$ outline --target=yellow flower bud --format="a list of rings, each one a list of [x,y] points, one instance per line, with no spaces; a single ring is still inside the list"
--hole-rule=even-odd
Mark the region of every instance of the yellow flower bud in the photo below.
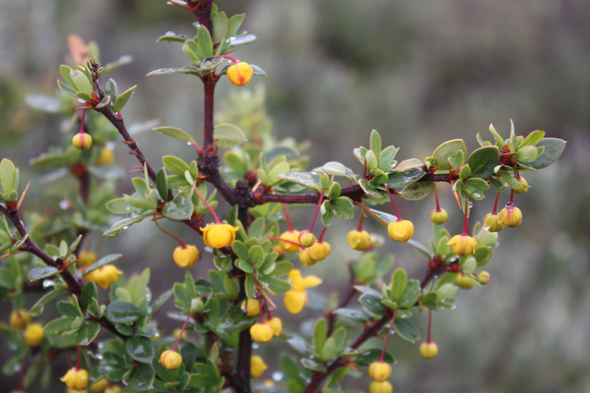
[[[368,232],[364,231],[354,230],[349,232],[347,238],[349,246],[353,249],[359,251],[363,251],[367,249],[371,243],[371,237]]]
[[[101,148],[101,153],[98,159],[96,160],[95,165],[109,165],[114,163],[114,151],[109,149],[103,148]]]
[[[441,225],[445,223],[448,219],[448,214],[445,209],[440,209],[440,211],[438,211],[435,209],[436,210],[432,210],[430,214],[430,218],[433,223],[437,225]]]
[[[243,62],[239,62],[230,66],[227,70],[227,74],[229,81],[233,84],[237,86],[243,86],[247,84],[251,79],[253,75],[253,70],[251,66],[247,63]]]
[[[93,383],[90,387],[91,392],[95,393],[99,393],[105,391],[109,384],[107,380],[104,378],[101,379]]]
[[[474,284],[472,280],[467,277],[464,273],[459,273],[455,280],[455,284],[459,287],[466,290],[473,288]]]
[[[209,224],[204,228],[200,228],[203,232],[203,239],[206,245],[211,248],[220,249],[224,247],[230,247],[233,243],[235,239],[235,234],[239,229],[239,227],[234,227],[228,224]]]
[[[269,368],[268,367],[260,356],[252,356],[251,359],[251,367],[250,374],[252,378],[258,378],[263,375],[264,371]]]
[[[168,370],[172,370],[176,369],[181,366],[182,362],[182,356],[178,352],[171,350],[165,350],[161,355],[159,361],[164,368]]]
[[[420,346],[419,350],[422,357],[426,359],[432,359],[436,357],[438,353],[438,347],[436,343],[432,342],[423,342]]]
[[[522,187],[518,189],[514,189],[514,193],[517,194],[521,194],[528,191],[529,185],[528,187],[528,183],[525,178],[521,176],[519,181],[522,185]]]
[[[32,323],[27,325],[24,335],[24,339],[26,343],[30,346],[37,346],[41,344],[44,338],[43,328],[41,324],[36,323]]]
[[[82,369],[78,370],[75,368],[70,368],[67,372],[62,378],[60,378],[62,382],[65,382],[67,386],[71,389],[77,390],[81,390],[86,388],[88,384],[88,372]]]
[[[287,231],[281,234],[280,237],[282,239],[287,240],[298,243],[299,241],[299,236],[300,232],[295,230],[293,231]],[[294,253],[300,250],[300,247],[294,244],[287,242],[280,242],[280,245],[284,250],[285,251],[290,253]]]
[[[501,219],[502,223],[508,227],[515,227],[519,226],[522,222],[522,213],[520,209],[512,204],[508,203],[505,208],[503,208],[499,214]]]
[[[467,256],[475,252],[477,248],[477,240],[474,238],[467,235],[454,235],[451,239],[447,244],[452,246],[453,251],[459,256]]]
[[[414,231],[414,227],[412,222],[405,220],[398,221],[392,222],[388,224],[388,235],[393,239],[399,242],[405,242],[409,240],[413,235]]]
[[[84,277],[85,282],[92,281],[102,288],[105,289],[109,289],[112,283],[117,282],[119,278],[119,275],[123,273],[114,266],[108,265],[106,266],[101,266]]]
[[[307,295],[304,290],[300,291],[294,290],[293,289],[285,293],[284,304],[287,310],[292,314],[297,314],[301,312],[305,306],[307,302]]]
[[[106,393],[121,393],[123,392],[121,388],[122,387],[117,386],[113,386],[108,388],[103,392]]]
[[[11,312],[9,319],[10,325],[13,329],[20,330],[24,329],[30,322],[31,318],[27,311],[23,309],[19,309]]]
[[[484,224],[489,227],[488,231],[491,232],[498,232],[503,230],[504,229],[504,225],[502,222],[498,213],[489,213],[485,216],[484,220]]]
[[[91,251],[80,251],[77,263],[79,267],[84,267],[89,266],[93,264],[97,261],[97,254]]]
[[[266,343],[271,341],[273,337],[273,331],[272,327],[268,324],[264,323],[265,324],[257,323],[250,328],[250,333],[254,341],[260,343]]]
[[[309,250],[310,257],[314,260],[319,261],[321,261],[325,259],[329,256],[331,249],[331,247],[329,243],[323,241],[321,242],[316,242]]]
[[[286,251],[280,244],[278,245],[273,246],[273,251],[278,253],[278,258],[281,258],[285,256],[286,255]]]
[[[248,300],[244,302],[246,307],[246,314],[249,316],[258,316],[260,313],[260,304],[258,300],[256,299],[246,299]]]
[[[173,253],[173,259],[176,264],[180,267],[185,269],[193,267],[200,258],[199,252],[197,248],[193,245],[188,245],[184,248],[180,247],[176,247]]]
[[[73,137],[72,142],[75,147],[82,150],[88,149],[91,147],[92,143],[92,137],[88,134],[84,132],[79,132]]]
[[[391,393],[393,392],[393,388],[391,384],[389,382],[385,381],[381,382],[375,381],[370,384],[370,388],[369,389],[370,393]]]
[[[490,279],[490,273],[486,271],[483,271],[478,274],[477,279],[478,280],[480,284],[484,285],[488,284],[488,283]]]
[[[303,245],[305,247],[310,247],[314,245],[316,241],[316,237],[310,232],[306,230],[302,231],[298,236],[299,243]]]
[[[302,265],[306,267],[313,266],[318,261],[311,257],[310,248],[306,248],[302,250],[301,250],[298,255],[300,261]]]
[[[272,317],[272,319],[268,319],[264,322],[272,327],[274,337],[278,337],[280,334],[282,330],[282,321],[280,318],[276,317]]]
[[[376,381],[381,382],[387,380],[391,376],[392,370],[390,365],[386,363],[382,362],[373,362],[369,368],[368,373],[370,377]]]

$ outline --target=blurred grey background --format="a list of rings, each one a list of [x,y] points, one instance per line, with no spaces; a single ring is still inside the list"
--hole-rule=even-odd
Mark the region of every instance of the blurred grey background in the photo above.
[[[240,1],[221,0],[216,3],[230,15],[246,11],[245,29],[259,37],[255,43],[239,49],[236,56],[265,68],[269,76],[252,81],[251,86],[266,85],[268,104],[279,137],[291,136],[313,142],[310,168],[333,159],[360,170],[351,149],[367,144],[371,128],[380,131],[385,143],[402,147],[398,158],[426,158],[440,143],[453,138],[464,138],[470,150],[477,147],[476,132],[491,140],[487,128],[492,121],[505,136],[512,117],[518,135],[542,128],[548,135],[569,140],[560,162],[538,173],[526,173],[531,190],[515,199],[525,215],[522,227],[500,233],[500,246],[487,268],[492,277],[489,286],[458,294],[458,309],[434,315],[433,338],[440,346],[439,358],[428,362],[419,357],[417,347],[393,337],[389,349],[398,361],[391,380],[397,392],[590,392],[590,328],[589,243],[590,161],[590,2],[579,0],[467,0],[427,1],[358,0]],[[67,54],[66,36],[75,32],[85,40],[98,40],[104,63],[130,53],[135,62],[112,75],[123,89],[138,83],[138,90],[124,113],[128,123],[158,117],[161,123],[186,130],[201,138],[201,83],[188,76],[143,77],[152,69],[189,65],[178,44],[154,42],[169,29],[192,37],[194,17],[160,0],[65,1],[61,0],[0,0],[0,156],[12,159],[21,169],[22,184],[32,180],[29,209],[42,207],[31,202],[42,197],[44,188],[35,181],[45,173],[28,169],[28,160],[62,138],[57,129],[60,119],[28,108],[23,97],[30,93],[54,94],[59,66]],[[158,294],[183,277],[183,270],[170,268],[173,240],[163,239],[152,225],[144,223],[114,239],[105,239],[102,252],[126,254],[122,266],[127,273],[152,268],[152,291]],[[333,249],[331,258],[305,271],[324,277],[321,292],[345,291],[349,275],[338,253],[350,253],[344,236],[356,223],[339,223],[327,233]],[[161,155],[174,154],[192,160],[195,151],[162,136],[145,133],[136,138],[150,161],[159,167]],[[423,277],[427,261],[409,246],[388,242],[381,252],[396,254],[396,265],[406,268],[415,279]],[[400,208],[416,225],[416,238],[426,243],[430,232],[428,214],[435,206],[432,198],[420,203],[400,202]],[[458,208],[446,186],[441,187],[443,206],[451,213],[450,230],[460,231]],[[482,218],[492,208],[493,194],[476,205],[474,217]],[[129,168],[136,163],[121,144],[117,149],[117,162]],[[297,330],[302,320],[281,312],[287,332]],[[274,342],[256,351],[269,357],[285,344]],[[223,82],[217,92],[217,107],[234,87]],[[369,383],[348,378],[344,386],[366,391]],[[309,206],[297,221],[299,226],[307,225],[313,209]],[[16,387],[16,378],[0,377],[3,389]],[[425,334],[426,316],[418,314],[413,319]],[[206,258],[192,274],[203,274],[210,265]],[[161,317],[161,326],[175,328],[178,323]],[[167,225],[178,234],[186,229],[181,225]],[[386,233],[377,223],[368,223],[370,229]],[[191,233],[184,233],[185,239],[201,244]],[[129,181],[121,183],[120,192],[129,191]],[[63,391],[63,384],[56,383],[53,391]]]

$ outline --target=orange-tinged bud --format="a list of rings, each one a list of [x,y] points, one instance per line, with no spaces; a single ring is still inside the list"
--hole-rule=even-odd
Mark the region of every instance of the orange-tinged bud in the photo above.
[[[101,148],[101,153],[98,159],[96,160],[95,165],[109,165],[114,163],[114,151],[106,148]]]
[[[354,230],[348,233],[347,239],[349,246],[353,249],[357,251],[364,251],[370,246],[371,242],[371,237],[368,232],[364,231]]]
[[[502,223],[508,227],[515,227],[519,226],[522,222],[522,213],[520,209],[512,204],[508,203],[505,208],[503,208],[499,214],[501,219]]]
[[[88,149],[91,147],[92,143],[92,137],[88,134],[84,132],[79,132],[73,137],[72,142],[75,147],[82,150]]]
[[[97,260],[97,254],[91,251],[80,251],[77,263],[79,267],[84,267],[89,266],[96,262]]]
[[[521,176],[519,180],[519,181],[522,185],[522,187],[518,189],[514,189],[514,193],[517,194],[521,194],[528,191],[529,185],[528,187],[528,183],[525,178]]]
[[[291,241],[297,243],[299,242],[299,236],[300,232],[295,230],[293,231],[287,231],[281,234],[280,237],[282,239]],[[284,249],[284,251],[291,253],[294,253],[300,250],[300,247],[295,244],[294,244],[287,242],[280,242],[280,246]]]
[[[441,225],[445,223],[448,219],[448,213],[443,209],[438,210],[434,209],[436,210],[432,210],[430,214],[430,218],[433,223],[437,225]]]
[[[312,259],[316,261],[321,261],[327,258],[328,255],[330,254],[331,248],[330,244],[322,241],[323,242],[316,242],[313,246],[308,249],[309,250],[309,254]]]
[[[256,316],[260,314],[260,304],[258,300],[256,299],[247,299],[247,301],[245,301],[246,310],[246,314],[249,316]]]
[[[105,289],[109,289],[112,283],[117,282],[119,278],[119,275],[123,273],[114,266],[112,265],[108,265],[106,266],[101,266],[84,277],[85,282],[92,281],[102,288]]]
[[[99,393],[105,391],[109,385],[108,381],[104,378],[101,379],[93,383],[90,387],[91,392],[95,393]]]
[[[65,383],[70,389],[78,390],[82,390],[86,388],[88,384],[88,372],[82,369],[78,370],[75,368],[70,368],[67,372],[60,380]]]
[[[392,222],[388,224],[388,235],[393,239],[399,242],[405,242],[409,240],[413,235],[414,231],[414,227],[412,222],[407,220],[401,220],[399,221]]]
[[[299,243],[305,247],[310,247],[314,245],[316,241],[316,237],[310,232],[306,230],[304,230],[298,235]]]
[[[302,265],[307,267],[312,266],[316,263],[317,263],[317,260],[316,260],[311,257],[310,248],[306,248],[302,250],[301,250],[298,255],[300,261]]]
[[[193,245],[188,245],[184,248],[180,247],[176,247],[173,253],[173,259],[176,264],[180,267],[185,269],[193,267],[200,258],[199,252],[197,248]]]
[[[459,273],[455,280],[455,284],[459,287],[463,289],[468,290],[474,287],[475,284],[474,284],[472,280],[463,273]]]
[[[488,283],[490,279],[490,273],[486,271],[483,271],[478,274],[477,279],[478,280],[480,284],[484,285],[488,284]]]
[[[393,388],[391,384],[389,382],[385,381],[381,382],[377,381],[375,381],[370,384],[370,388],[369,389],[370,393],[391,393],[393,392]]]
[[[369,376],[376,381],[381,382],[387,380],[391,376],[392,370],[390,365],[386,363],[382,362],[373,362],[370,366],[368,372]]]
[[[477,240],[474,238],[467,235],[454,235],[451,239],[447,244],[451,246],[454,252],[459,256],[467,256],[475,252],[477,248]]]
[[[273,331],[272,327],[268,324],[264,323],[265,324],[257,323],[250,328],[250,333],[254,341],[260,343],[266,343],[271,341],[273,337]]]
[[[251,367],[250,374],[252,378],[258,378],[263,375],[264,371],[269,368],[268,367],[260,356],[252,356],[251,359]]]
[[[502,222],[498,213],[489,213],[485,216],[484,220],[484,224],[489,227],[488,231],[491,232],[498,232],[503,230],[505,225]]]
[[[423,342],[420,346],[420,353],[423,358],[428,359],[432,359],[436,357],[438,353],[438,346],[436,343],[432,342]]]
[[[31,318],[27,311],[23,309],[19,309],[11,312],[9,319],[10,325],[13,329],[20,330],[24,329],[30,322]]]
[[[164,368],[168,370],[173,370],[179,368],[182,363],[182,356],[178,352],[171,350],[165,350],[161,355],[159,361]]]
[[[274,336],[277,337],[279,336],[282,330],[282,321],[280,318],[276,317],[272,317],[272,319],[269,319],[264,322],[272,327]]]
[[[44,338],[43,327],[40,323],[32,323],[27,325],[24,335],[24,339],[26,343],[30,346],[37,346],[41,344]]]
[[[307,302],[307,293],[303,290],[299,291],[293,289],[285,293],[284,304],[287,310],[292,314],[297,314],[301,312],[305,306]]]
[[[254,73],[252,67],[247,63],[243,62],[239,62],[230,66],[227,70],[227,74],[229,81],[233,84],[237,86],[243,86],[247,84],[251,79]]]
[[[235,234],[239,229],[239,227],[235,227],[228,224],[209,224],[204,228],[200,228],[203,232],[203,239],[206,245],[212,248],[219,249],[225,247],[230,247],[233,243],[235,239]]]

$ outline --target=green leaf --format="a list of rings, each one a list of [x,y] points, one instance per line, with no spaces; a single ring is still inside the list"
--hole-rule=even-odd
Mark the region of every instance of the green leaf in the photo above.
[[[78,70],[70,70],[70,76],[74,84],[78,91],[81,91],[89,95],[93,92],[93,87],[91,82],[88,78],[86,74]]]
[[[497,145],[497,146],[501,147],[505,145],[505,141],[504,140],[499,134],[496,130],[492,123],[491,125],[490,123],[489,130],[490,132],[493,136],[496,141]]]
[[[169,155],[162,157],[163,165],[171,172],[176,175],[184,177],[185,172],[189,170],[189,166],[184,161],[177,157]]]
[[[528,168],[529,167],[536,169],[542,169],[547,167],[556,161],[562,154],[564,150],[566,145],[566,141],[556,138],[544,138],[535,145],[539,148],[544,147],[545,149],[543,153],[534,161],[528,164]]]
[[[162,214],[166,217],[172,220],[177,220],[177,221],[190,219],[192,216],[194,207],[191,199],[187,197],[182,193],[175,196],[173,200],[166,203],[162,210]]]
[[[139,362],[144,363],[151,363],[152,359],[154,355],[154,346],[152,341],[150,338],[142,336],[131,336],[126,340],[125,347],[128,355],[133,359]]]
[[[213,57],[213,45],[210,34],[206,27],[202,25],[199,25],[197,33],[197,40],[202,56],[203,54],[203,59]]]
[[[217,146],[222,149],[234,147],[239,145],[247,141],[245,134],[239,128],[234,125],[228,124],[220,124],[215,126],[214,133],[214,140]]]
[[[66,293],[66,289],[60,288],[52,291],[46,294],[40,299],[37,302],[29,311],[29,315],[32,317],[37,317],[41,315],[44,309],[44,306],[51,301],[55,299],[65,293]]]
[[[469,157],[467,163],[471,170],[471,177],[476,177],[484,179],[487,179],[494,174],[494,168],[500,163],[500,154],[499,149],[495,146],[484,146],[473,151]]]
[[[313,340],[315,351],[321,354],[327,339],[327,325],[325,319],[319,319],[316,323],[314,330]]]
[[[330,201],[333,212],[343,219],[352,219],[354,216],[354,205],[351,199],[347,197],[338,197],[336,200]]]
[[[317,190],[321,190],[321,185],[320,181],[321,175],[313,173],[289,172],[291,173],[277,176],[281,179],[295,183],[299,184],[306,187]]]
[[[237,37],[231,37],[231,46],[236,46],[241,45],[248,44],[252,42],[256,39],[256,36],[252,34],[247,34]],[[251,64],[249,65],[253,66],[255,65]]]
[[[223,12],[218,12],[212,19],[212,33],[213,31],[212,38],[213,44],[217,44],[222,42],[226,37],[228,30],[228,20],[227,15]]]
[[[368,318],[366,314],[361,311],[352,309],[341,308],[336,310],[335,313],[344,318],[346,318],[357,322],[366,323],[366,322]]]
[[[93,298],[98,301],[98,293],[96,285],[94,282],[90,281],[84,285],[81,295],[81,305],[84,310],[88,309],[93,302]]]
[[[83,276],[85,276],[102,266],[109,264],[120,258],[123,254],[111,254],[104,257],[103,257],[93,264],[84,270]]]
[[[181,34],[177,34],[171,31],[167,31],[164,35],[159,37],[156,41],[157,42],[178,42],[183,43],[187,40],[186,36]]]
[[[60,312],[64,316],[73,318],[82,317],[83,315],[78,305],[73,303],[69,301],[62,301],[58,302],[56,307],[59,313]]]
[[[372,313],[379,315],[384,315],[387,310],[385,306],[381,303],[382,299],[376,296],[368,294],[363,294],[359,300],[362,306]]]
[[[30,270],[28,274],[30,281],[34,281],[42,279],[56,275],[59,271],[60,270],[56,268],[51,266],[45,266],[41,267],[36,267]]]
[[[370,148],[373,153],[374,153],[376,158],[376,162],[379,164],[382,147],[382,143],[381,138],[379,134],[376,130],[372,130],[370,137]]]
[[[421,168],[412,168],[401,172],[397,171],[397,170],[388,174],[388,178],[385,184],[390,188],[398,188],[407,186],[417,181],[423,177],[427,173]]]
[[[410,280],[407,284],[405,291],[402,296],[398,303],[399,308],[407,309],[412,308],[420,296],[421,291],[420,282],[416,280]]]
[[[86,346],[92,343],[99,333],[101,328],[100,324],[91,320],[90,322],[83,324],[81,328],[79,329],[77,339],[79,345]]]
[[[335,340],[334,337],[330,337],[326,342],[321,353],[322,360],[323,359],[327,361],[335,358],[338,352],[338,348]]]
[[[395,332],[399,334],[399,336],[409,342],[414,343],[420,340],[421,336],[420,332],[416,326],[411,322],[406,319],[402,319],[396,318],[393,328]]]
[[[391,287],[390,298],[393,302],[397,302],[401,299],[404,294],[406,290],[407,282],[408,278],[407,273],[401,268],[396,270],[392,276]]]
[[[314,360],[307,358],[302,358],[301,363],[305,368],[322,373],[327,373],[327,371],[326,367],[322,364]]]
[[[267,276],[260,280],[263,281],[268,285],[269,289],[276,293],[285,293],[291,290],[291,285],[285,281]]]
[[[440,145],[434,152],[432,157],[434,161],[433,166],[435,169],[448,168],[448,158],[454,158],[460,149],[466,155],[467,151],[466,146],[464,140],[458,139],[448,141]]]
[[[137,84],[119,95],[115,101],[113,105],[113,110],[115,113],[119,113],[127,103],[131,97],[134,93],[136,88],[137,88]]]
[[[139,318],[142,314],[140,310],[134,305],[130,303],[126,302],[115,302],[108,305],[106,311],[106,318],[112,322],[117,323],[128,323],[133,322]]]
[[[191,66],[185,66],[185,67],[157,69],[149,72],[146,76],[169,75],[181,74],[188,75],[190,74],[195,75],[199,75],[199,74],[196,68]]]
[[[58,318],[48,323],[43,329],[43,334],[50,336],[56,335],[60,335],[65,332],[72,330],[72,324],[76,318]]]
[[[429,196],[434,190],[435,186],[434,182],[428,181],[420,181],[412,184],[403,188],[399,193],[401,197],[407,200],[413,201],[417,201],[422,200]]]
[[[65,84],[60,80],[57,81],[59,89],[66,94],[75,97],[77,91],[73,88]]]
[[[192,143],[196,143],[192,136],[191,136],[187,133],[177,128],[169,127],[155,127],[157,128],[153,128],[153,130],[181,141],[186,142]]]
[[[229,38],[234,35],[236,34],[242,23],[244,19],[245,15],[246,14],[237,14],[228,19],[228,26],[225,38]]]
[[[152,387],[155,377],[155,373],[154,369],[151,365],[144,363],[140,363],[132,370],[129,376],[129,385],[137,391],[144,391],[148,390]]]
[[[76,88],[76,85],[71,76],[71,72],[72,70],[69,66],[65,65],[60,65],[60,73],[65,82],[72,88]]]
[[[540,130],[536,130],[536,131],[531,132],[523,141],[519,146],[519,147],[531,145],[532,146],[536,145],[544,138],[545,134],[545,132]]]
[[[18,191],[16,189],[18,172],[13,162],[5,158],[0,163],[0,183],[2,187],[3,193],[7,199],[10,195],[14,191]]]

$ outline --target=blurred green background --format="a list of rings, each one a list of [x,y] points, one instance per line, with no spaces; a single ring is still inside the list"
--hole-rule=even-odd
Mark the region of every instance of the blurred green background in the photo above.
[[[571,0],[472,0],[425,1],[359,0],[239,1],[220,0],[216,3],[229,14],[247,12],[244,28],[259,37],[255,43],[239,49],[236,56],[261,66],[269,77],[254,79],[249,86],[265,85],[268,99],[267,107],[279,137],[291,136],[312,141],[310,168],[334,159],[360,171],[351,149],[367,142],[371,128],[379,130],[385,143],[402,146],[398,158],[426,158],[440,143],[453,138],[464,138],[470,150],[477,147],[476,132],[489,139],[487,128],[491,122],[506,136],[511,117],[520,135],[539,129],[570,142],[557,164],[539,173],[526,173],[531,190],[515,199],[525,216],[521,228],[500,232],[500,246],[487,268],[492,278],[487,287],[459,293],[457,309],[433,315],[433,338],[440,346],[439,358],[428,362],[419,357],[417,348],[394,336],[389,347],[397,362],[391,380],[397,392],[590,392],[590,298],[589,227],[590,178],[588,174],[590,142],[590,2]],[[61,118],[29,109],[25,103],[26,93],[54,94],[59,66],[67,55],[67,35],[74,33],[100,44],[103,63],[130,53],[135,62],[112,75],[122,89],[138,84],[137,92],[124,112],[128,123],[158,118],[161,124],[179,127],[201,138],[202,101],[200,81],[188,76],[143,77],[152,69],[189,65],[178,44],[154,42],[167,30],[194,36],[193,16],[160,0],[112,0],[90,1],[38,0],[0,0],[0,156],[12,159],[21,169],[21,183],[33,182],[23,208],[45,211],[56,207],[42,206],[43,191],[49,186],[37,182],[44,172],[28,170],[28,160],[62,139],[58,129]],[[129,273],[152,268],[152,291],[157,294],[182,278],[184,271],[170,268],[173,241],[162,237],[153,226],[144,223],[114,239],[104,239],[103,253],[124,253],[123,269]],[[345,292],[349,275],[339,253],[351,255],[344,236],[356,223],[339,222],[327,233],[333,252],[329,259],[305,271],[324,277],[322,293]],[[166,137],[145,132],[136,138],[150,161],[158,168],[161,155],[174,154],[191,161],[195,151]],[[423,277],[427,261],[410,246],[387,243],[381,253],[395,253],[397,266],[404,267],[415,279]],[[417,239],[427,243],[430,230],[428,214],[434,207],[433,198],[417,203],[399,202],[404,215],[415,222]],[[444,207],[451,213],[450,230],[459,231],[460,213],[447,186],[441,186]],[[311,310],[294,318],[279,310],[287,332],[310,325],[304,319],[315,316]],[[276,341],[255,351],[265,355],[272,371],[278,371],[270,361],[285,344]],[[117,147],[117,162],[130,169],[135,163],[122,144]],[[474,209],[474,217],[482,218],[494,204],[491,194]],[[218,108],[230,90],[238,89],[224,81],[217,90]],[[309,207],[295,218],[299,227],[307,225],[313,210]],[[3,392],[16,388],[17,378],[0,377]],[[345,386],[366,391],[369,383],[348,378]],[[204,273],[210,265],[208,256],[193,270],[193,277]],[[161,315],[161,325],[170,329],[179,324]],[[413,320],[425,331],[426,317],[417,313]],[[65,386],[56,381],[51,391],[62,392]],[[128,192],[131,182],[122,182],[120,192]],[[377,223],[370,223],[370,229],[386,233]],[[167,225],[178,234],[185,228],[179,225]],[[184,233],[186,239],[201,244],[191,233]],[[68,366],[62,357],[59,374]],[[8,304],[0,307],[7,319]]]

